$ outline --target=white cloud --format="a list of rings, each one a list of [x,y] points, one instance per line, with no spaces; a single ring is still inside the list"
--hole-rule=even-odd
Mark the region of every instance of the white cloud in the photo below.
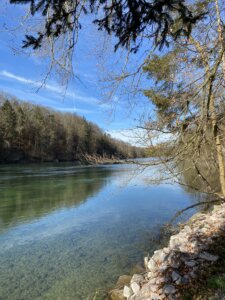
[[[98,101],[98,99],[94,97],[90,96],[82,95],[69,91],[66,91],[66,93],[64,90],[62,87],[50,84],[43,84],[42,82],[33,80],[23,77],[19,76],[7,71],[3,70],[1,71],[0,72],[0,76],[22,83],[22,84],[31,85],[34,87],[41,88],[48,90],[48,91],[56,93],[62,95],[60,96],[64,96],[69,97],[69,98],[83,102],[87,102],[90,104],[96,104]],[[66,94],[64,95],[64,91],[65,93]]]

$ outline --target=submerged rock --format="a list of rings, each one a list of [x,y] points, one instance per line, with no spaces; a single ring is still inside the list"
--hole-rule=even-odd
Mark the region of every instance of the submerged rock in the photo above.
[[[112,300],[125,300],[128,299],[123,296],[123,290],[117,289],[113,289],[109,294],[109,299]]]
[[[132,277],[128,275],[124,275],[120,276],[116,284],[116,288],[122,288],[126,285],[129,285],[130,282]]]

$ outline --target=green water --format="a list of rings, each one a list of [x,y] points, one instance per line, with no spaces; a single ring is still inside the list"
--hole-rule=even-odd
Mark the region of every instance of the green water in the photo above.
[[[95,167],[78,167],[68,164],[44,164],[0,166],[0,300],[64,299],[72,300],[88,299],[92,300],[97,290],[99,299],[105,299],[106,291],[114,285],[119,275],[131,273],[134,266],[142,261],[144,256],[157,248],[158,244],[156,239],[161,227],[173,216],[175,211],[183,208],[196,200],[194,196],[188,193],[178,186],[170,185],[148,185],[148,179],[151,171],[140,172],[134,166],[122,165],[111,165]]]

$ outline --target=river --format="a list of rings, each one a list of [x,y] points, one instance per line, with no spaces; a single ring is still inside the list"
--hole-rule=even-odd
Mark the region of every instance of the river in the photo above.
[[[142,171],[137,166],[128,165],[74,166],[68,163],[47,164],[13,165],[0,165],[0,300],[33,300],[37,299],[92,300],[95,294],[99,296],[95,299],[104,299],[106,291],[113,286],[120,275],[132,273],[134,266],[142,261],[144,256],[157,248],[160,242],[158,239],[162,225],[169,221],[176,211],[185,207],[196,201],[196,195],[190,194],[177,185],[168,184],[152,185],[148,180],[154,171],[150,169]],[[185,219],[193,212],[189,212]]]

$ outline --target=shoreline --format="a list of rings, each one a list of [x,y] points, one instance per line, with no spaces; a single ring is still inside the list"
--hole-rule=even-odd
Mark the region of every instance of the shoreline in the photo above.
[[[109,292],[109,299],[114,300],[165,300],[194,299],[193,297],[189,298],[187,294],[191,293],[190,286],[195,291],[193,285],[199,286],[201,276],[216,264],[221,265],[221,257],[214,248],[219,242],[221,236],[224,236],[225,224],[225,203],[214,205],[212,210],[206,213],[200,212],[195,214],[185,223],[181,225],[178,233],[171,236],[167,247],[155,251],[152,257],[144,257],[145,274],[135,274],[130,278],[127,277],[123,287],[117,287]],[[209,299],[207,298],[198,298],[201,299]]]
[[[69,163],[73,164],[77,166],[94,165],[98,165],[117,164],[124,164],[126,160],[127,159],[101,159],[97,160],[99,161],[75,160],[48,160],[44,161],[38,160],[32,160],[14,161],[0,161],[0,166],[7,165],[22,165],[29,164],[27,165],[38,164],[42,164],[61,163]]]

